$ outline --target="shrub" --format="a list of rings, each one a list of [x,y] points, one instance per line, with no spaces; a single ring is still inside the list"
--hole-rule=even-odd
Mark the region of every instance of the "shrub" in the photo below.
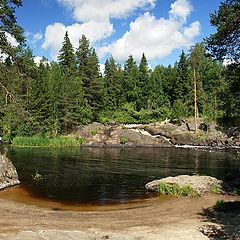
[[[120,141],[119,139],[120,144],[124,144],[123,145],[127,143],[128,142],[128,138],[123,136],[120,136]]]
[[[214,207],[217,209],[221,209],[223,207],[224,203],[225,203],[223,199],[218,199],[215,204]]]
[[[221,185],[217,183],[216,183],[212,185],[211,188],[211,192],[218,194],[220,194],[222,191]]]

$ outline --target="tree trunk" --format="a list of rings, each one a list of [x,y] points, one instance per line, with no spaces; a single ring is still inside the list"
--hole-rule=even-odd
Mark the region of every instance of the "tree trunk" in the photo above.
[[[194,67],[193,71],[194,85],[194,97],[195,113],[195,131],[197,134],[198,130],[198,114],[197,99],[197,86],[196,71]]]

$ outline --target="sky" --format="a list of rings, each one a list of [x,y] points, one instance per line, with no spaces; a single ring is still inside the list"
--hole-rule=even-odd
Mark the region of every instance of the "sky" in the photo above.
[[[64,34],[67,30],[74,48],[78,47],[79,38],[84,34],[90,40],[91,44],[96,50],[101,64],[111,55],[120,63],[124,63],[130,54],[134,56],[135,60],[139,62],[144,51],[151,68],[157,65],[172,65],[178,60],[182,50],[187,52],[191,46],[213,33],[215,30],[210,24],[210,19],[209,14],[217,10],[221,0],[111,0],[23,0],[23,7],[16,9],[17,22],[24,28],[28,46],[32,49],[37,61],[43,56],[47,57],[51,61],[56,60],[63,41]]]

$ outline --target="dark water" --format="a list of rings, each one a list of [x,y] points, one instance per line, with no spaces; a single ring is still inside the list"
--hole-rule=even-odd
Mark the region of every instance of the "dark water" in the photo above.
[[[34,196],[52,199],[70,203],[95,203],[99,204],[125,202],[132,199],[149,197],[150,193],[145,190],[144,185],[153,179],[182,174],[194,174],[214,176],[223,179],[225,175],[240,168],[240,162],[237,158],[237,153],[233,151],[215,151],[169,148],[165,149],[161,148],[63,148],[11,148],[8,154],[16,167],[19,174],[20,180],[25,188]],[[37,172],[43,177],[41,179],[35,180],[31,177]]]

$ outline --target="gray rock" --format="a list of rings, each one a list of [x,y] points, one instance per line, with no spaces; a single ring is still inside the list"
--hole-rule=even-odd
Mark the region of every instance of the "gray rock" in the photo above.
[[[18,179],[18,175],[16,169],[12,163],[6,156],[2,155],[0,155],[0,189],[3,189],[7,187],[19,184],[20,182]]]
[[[196,191],[200,194],[203,194],[207,192],[211,192],[213,189],[211,188],[217,187],[221,187],[222,183],[223,182],[213,177],[207,176],[201,176],[193,175],[195,176],[183,175],[178,175],[180,176],[163,178],[159,180],[155,180],[146,184],[145,188],[150,191],[154,191],[158,192],[160,182],[163,182],[171,184],[177,184],[180,186],[184,186],[189,185]]]

